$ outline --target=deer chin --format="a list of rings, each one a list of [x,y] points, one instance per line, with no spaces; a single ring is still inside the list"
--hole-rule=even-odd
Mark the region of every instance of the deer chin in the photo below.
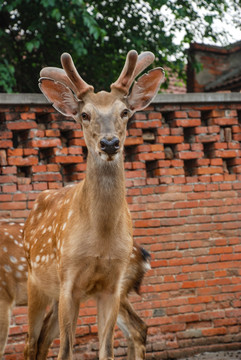
[[[119,152],[118,152],[114,154],[108,154],[104,152],[99,152],[99,155],[102,160],[106,162],[112,162],[116,160],[117,160],[118,157],[119,159]]]

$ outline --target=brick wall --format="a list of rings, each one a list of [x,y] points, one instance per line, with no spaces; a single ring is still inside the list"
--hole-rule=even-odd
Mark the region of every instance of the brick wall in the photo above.
[[[183,357],[195,352],[240,348],[241,344],[241,240],[241,94],[197,94],[173,95],[157,95],[154,103],[144,112],[137,113],[129,125],[125,157],[127,197],[133,220],[135,240],[149,251],[152,257],[152,270],[148,272],[141,290],[141,298],[134,294],[131,299],[136,310],[149,326],[147,349],[147,359],[162,359]],[[25,219],[37,195],[44,189],[58,188],[70,182],[81,180],[84,176],[86,149],[80,126],[58,114],[40,95],[0,95],[0,160],[1,164],[0,183],[0,216],[8,216],[20,221]],[[76,338],[75,352],[79,359],[97,359],[98,348],[95,303],[90,301],[81,305]],[[27,320],[25,308],[14,308],[5,360],[22,359],[22,354]],[[120,360],[126,356],[126,343],[118,329],[115,341],[116,356]],[[49,356],[57,356],[59,341],[55,340]]]

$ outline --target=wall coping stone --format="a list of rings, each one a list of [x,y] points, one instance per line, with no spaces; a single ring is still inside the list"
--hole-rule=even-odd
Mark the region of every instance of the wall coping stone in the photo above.
[[[194,104],[201,103],[238,102],[241,102],[241,93],[235,92],[237,93],[195,93],[175,94],[163,93],[157,94],[154,100],[153,99],[153,104],[184,103],[196,103]],[[45,97],[41,94],[35,93],[27,93],[15,94],[0,93],[0,105],[45,105],[49,103]]]

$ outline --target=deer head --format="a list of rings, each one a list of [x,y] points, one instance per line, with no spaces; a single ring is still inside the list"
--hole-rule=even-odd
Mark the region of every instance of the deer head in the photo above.
[[[141,76],[134,84],[130,93],[128,93],[134,80],[142,71],[154,61],[154,55],[150,52],[144,52],[138,56],[137,51],[131,50],[127,55],[126,61],[123,69],[119,77],[111,86],[111,92],[101,91],[94,94],[94,88],[86,83],[79,75],[69,54],[65,52],[61,57],[61,61],[63,69],[50,67],[45,68],[41,71],[40,76],[39,85],[42,92],[53,105],[55,109],[66,116],[70,116],[82,124],[85,139],[89,150],[95,157],[99,157],[105,161],[113,161],[123,150],[126,132],[126,126],[129,119],[135,112],[144,108],[150,103],[156,94],[164,77],[164,72],[162,68],[156,68]]]

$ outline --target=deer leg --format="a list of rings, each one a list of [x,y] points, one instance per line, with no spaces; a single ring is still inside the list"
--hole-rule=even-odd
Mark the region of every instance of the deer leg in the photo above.
[[[119,295],[111,293],[112,294],[103,294],[99,297],[97,302],[98,310],[98,330],[100,347],[99,352],[99,360],[114,360],[113,353],[113,346],[114,328],[116,323],[119,307]]]
[[[59,318],[60,340],[60,349],[58,357],[58,360],[72,359],[72,353],[76,324],[78,316],[79,310],[79,303],[80,303],[79,299],[75,298],[72,291],[67,291],[66,288],[61,291],[59,301]]]
[[[58,313],[58,302],[54,302],[54,303],[48,312],[44,320],[40,335],[38,341],[37,354],[36,359],[39,360],[43,360],[47,358],[48,350],[52,342],[59,334]]]
[[[147,334],[147,325],[142,321],[134,310],[127,298],[124,299],[121,299],[120,306],[119,314],[118,316],[117,323],[120,328],[123,332],[128,342],[128,353],[127,360],[141,360],[145,359],[146,338]]]
[[[0,359],[2,359],[4,352],[5,347],[7,340],[10,322],[11,310],[11,303],[8,302],[4,300],[0,300],[0,322],[1,326],[0,337]]]
[[[48,297],[42,293],[39,289],[37,285],[35,285],[31,278],[31,275],[29,275],[28,282],[28,318],[29,326],[28,335],[24,351],[24,356],[26,360],[35,360],[37,352],[37,345],[42,326],[47,305],[48,305]]]

